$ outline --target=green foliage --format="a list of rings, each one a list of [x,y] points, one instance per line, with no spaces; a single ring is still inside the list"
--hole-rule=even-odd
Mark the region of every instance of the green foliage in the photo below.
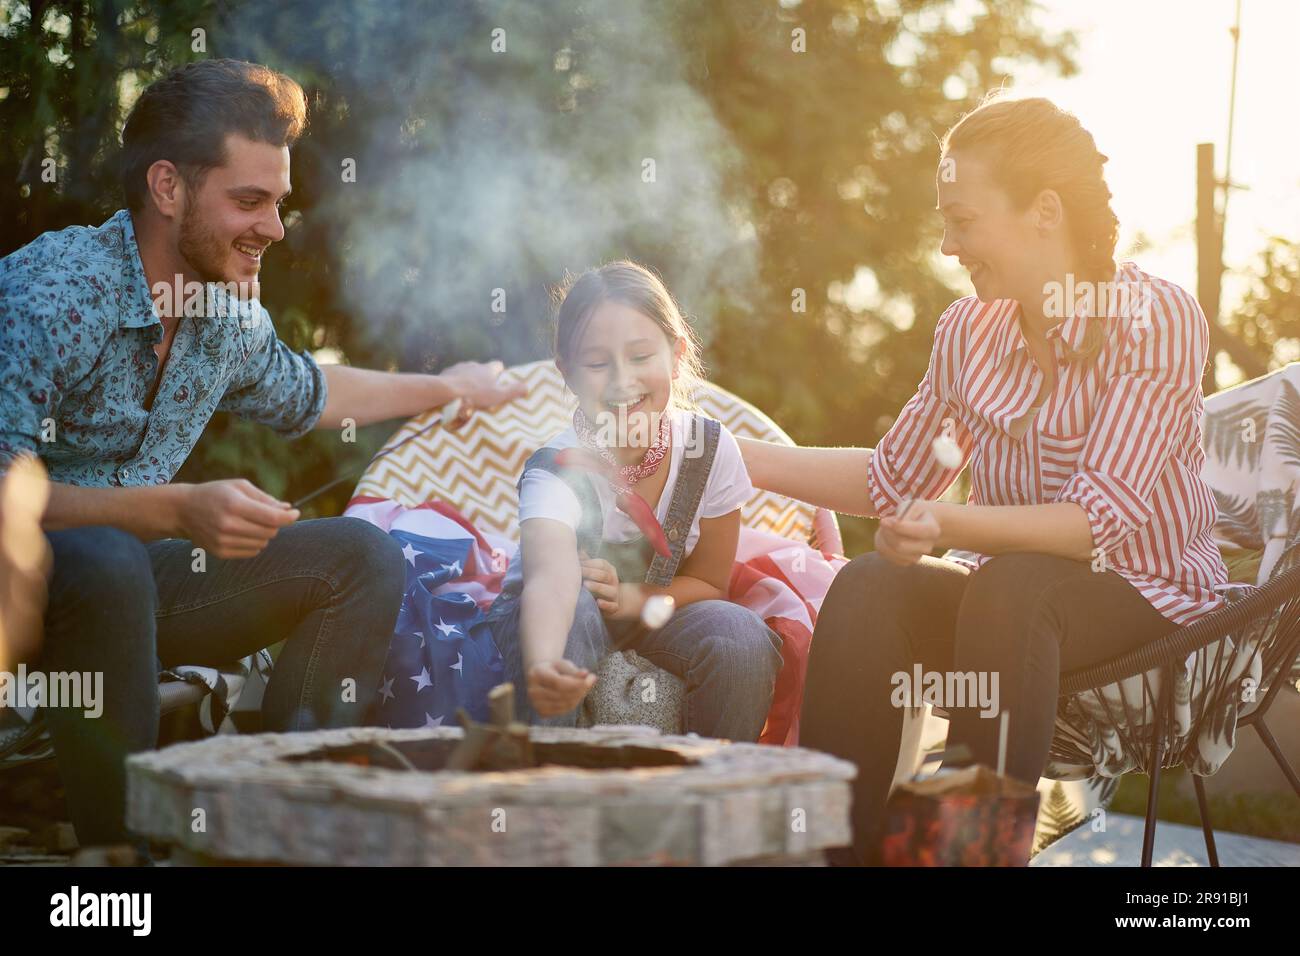
[[[1076,812],[1061,783],[1057,781],[1052,785],[1038,825],[1037,842],[1031,855],[1035,855],[1085,822],[1085,818]]]
[[[1222,317],[1222,322],[1261,357],[1271,357],[1268,368],[1273,369],[1300,359],[1300,242],[1273,236],[1243,275],[1249,285],[1240,306],[1230,314]]]
[[[1278,771],[1278,791],[1241,793],[1230,795],[1207,796],[1210,818],[1216,832],[1228,832],[1296,843],[1300,843],[1300,804],[1293,793],[1285,789],[1285,780]],[[1184,794],[1181,780],[1187,775],[1184,767],[1163,771],[1157,805],[1157,819],[1192,826],[1200,826],[1199,810],[1194,796]],[[1123,776],[1116,796],[1109,809],[1113,812],[1141,817],[1145,815],[1149,779],[1147,775],[1134,773]]]

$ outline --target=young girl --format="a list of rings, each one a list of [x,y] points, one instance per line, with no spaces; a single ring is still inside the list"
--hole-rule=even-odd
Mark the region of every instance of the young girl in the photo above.
[[[517,696],[525,719],[552,725],[575,725],[578,707],[595,682],[594,667],[612,650],[629,648],[686,682],[686,730],[707,736],[754,742],[762,730],[781,663],[780,639],[755,613],[726,600],[739,534],[741,505],[754,493],[734,438],[720,423],[688,410],[690,391],[699,374],[698,344],[671,296],[658,277],[632,262],[616,262],[584,273],[565,290],[557,317],[555,361],[578,402],[573,425],[528,459],[519,484],[521,548],[508,569],[502,593],[486,615],[510,680],[527,692]],[[666,625],[654,631],[639,623],[647,600],[658,594],[672,597],[676,609]]]
[[[747,440],[741,447],[758,486],[852,514],[881,516],[875,552],[855,559],[838,574],[817,621],[802,712],[801,743],[856,762],[853,861],[873,860],[898,759],[904,716],[896,700],[897,679],[915,671],[975,673],[1000,678],[993,714],[950,700],[948,745],[965,744],[979,763],[997,764],[1001,713],[1008,713],[1006,771],[1025,782],[1038,783],[1053,739],[1060,675],[1122,655],[1218,608],[1226,570],[1214,543],[1215,498],[1203,479],[1201,375],[1207,359],[1208,325],[1194,298],[1180,287],[1114,260],[1117,224],[1096,143],[1076,118],[1043,99],[992,100],[970,113],[946,135],[935,187],[945,230],[941,250],[968,268],[976,294],[957,301],[939,318],[928,372],[875,450],[787,448]],[[936,501],[969,463],[972,492],[966,504]]]

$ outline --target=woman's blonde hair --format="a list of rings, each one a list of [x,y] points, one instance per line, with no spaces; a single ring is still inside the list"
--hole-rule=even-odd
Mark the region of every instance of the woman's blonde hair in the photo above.
[[[685,343],[685,349],[677,365],[677,377],[673,380],[672,399],[677,408],[695,408],[694,393],[703,378],[699,341],[675,300],[659,277],[647,268],[628,260],[619,260],[588,270],[577,276],[570,275],[553,290],[553,299],[557,305],[554,341],[555,356],[562,369],[569,364],[577,352],[591,318],[599,305],[606,302],[616,302],[634,309],[652,320],[661,330],[673,349],[679,339]]]
[[[1110,205],[1112,194],[1104,179],[1103,166],[1108,160],[1076,117],[1045,98],[1008,99],[996,90],[948,131],[941,143],[942,151],[977,152],[986,159],[994,179],[1018,207],[1025,208],[1042,190],[1052,189],[1060,196],[1066,215],[1068,233],[1085,272],[1079,279],[1107,283],[1114,278],[1118,220]],[[1090,316],[1084,339],[1073,358],[1089,362],[1097,356],[1105,336],[1104,319],[1095,322]]]

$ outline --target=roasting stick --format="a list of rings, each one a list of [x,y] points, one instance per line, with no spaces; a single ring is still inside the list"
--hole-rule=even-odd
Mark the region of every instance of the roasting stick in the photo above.
[[[381,449],[359,471],[338,477],[319,487],[292,503],[291,508],[296,509],[327,491],[347,481],[356,482],[374,462],[447,422],[454,422],[460,411],[462,399],[454,399],[444,405],[441,412],[430,424],[391,446]]]
[[[1000,716],[999,738],[997,762],[997,773],[999,777],[1004,776],[1005,772],[1007,741],[1009,725],[1009,710],[1003,710]]]

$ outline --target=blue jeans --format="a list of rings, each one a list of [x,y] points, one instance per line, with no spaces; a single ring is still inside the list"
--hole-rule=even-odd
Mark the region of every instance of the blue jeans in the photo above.
[[[260,554],[251,559],[223,560],[207,554],[205,570],[195,572],[191,541],[171,539],[147,543],[112,527],[87,527],[48,533],[54,560],[39,670],[103,672],[103,713],[91,720],[76,708],[48,708],[44,712],[64,780],[70,815],[82,846],[125,842],[125,757],[156,747],[159,728],[158,674],[161,666],[226,664],[285,639],[262,703],[263,726],[271,732],[360,725],[376,691],[402,596],[405,561],[395,541],[375,526],[351,517],[303,521],[282,529]],[[355,679],[355,695],[343,692],[346,678]]]
[[[667,624],[657,631],[645,631],[627,646],[653,663],[683,680],[686,685],[685,730],[704,736],[751,742],[759,739],[771,702],[777,675],[782,665],[781,640],[753,611],[723,599],[692,603],[676,611]],[[504,605],[488,615],[496,642],[504,658],[506,678],[525,691],[515,696],[522,720],[550,726],[575,726],[578,710],[550,718],[537,717],[527,696],[518,629],[520,601],[512,594]],[[566,643],[563,657],[575,665],[592,671],[615,646],[610,627],[590,591],[582,587]],[[612,625],[617,636],[627,627],[620,622]]]

